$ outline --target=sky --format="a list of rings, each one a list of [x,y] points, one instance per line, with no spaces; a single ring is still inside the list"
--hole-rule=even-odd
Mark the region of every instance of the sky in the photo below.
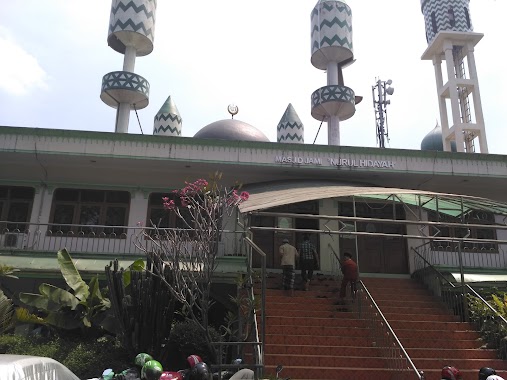
[[[234,117],[260,129],[271,141],[276,142],[276,128],[288,104],[292,104],[304,125],[306,144],[327,144],[327,127],[311,117],[310,101],[312,92],[326,85],[326,73],[313,67],[310,61],[310,15],[316,0],[213,0],[158,0],[153,53],[136,59],[135,72],[148,80],[151,86],[149,106],[138,111],[140,126],[133,111],[130,116],[129,134],[153,134],[153,117],[170,95],[183,118],[182,136],[191,137],[203,127],[218,120],[230,118],[226,107],[236,103],[240,112]],[[0,0],[0,125],[10,126],[114,132],[115,111],[100,100],[101,80],[106,73],[123,69],[123,56],[107,46],[111,0]],[[345,85],[364,98],[353,117],[340,123],[341,145],[377,147],[372,88],[377,79],[391,80],[394,91],[388,108],[388,148],[419,149],[421,141],[434,127],[439,118],[433,63],[419,59],[427,47],[420,0],[347,0],[353,15],[354,63],[343,71]],[[475,32],[485,33],[475,50],[489,153],[507,154],[507,130],[502,112],[507,106],[507,76],[505,72],[505,20],[507,0],[471,0],[470,13]]]

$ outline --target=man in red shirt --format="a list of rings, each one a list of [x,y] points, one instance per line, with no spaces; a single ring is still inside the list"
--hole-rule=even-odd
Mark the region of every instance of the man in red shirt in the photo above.
[[[343,277],[340,289],[339,298],[338,304],[343,304],[346,296],[347,285],[350,283],[351,289],[352,298],[356,297],[355,296],[356,290],[356,282],[358,279],[358,268],[356,263],[352,260],[352,256],[349,252],[345,252],[343,261],[341,263],[341,270],[343,274]]]

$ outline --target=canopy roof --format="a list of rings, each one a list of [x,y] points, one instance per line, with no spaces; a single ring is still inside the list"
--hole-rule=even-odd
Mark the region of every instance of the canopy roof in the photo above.
[[[507,204],[484,198],[453,194],[396,188],[371,187],[354,184],[326,181],[285,181],[258,184],[245,186],[244,190],[250,193],[250,198],[239,206],[240,212],[244,213],[254,211],[258,211],[282,205],[327,198],[356,197],[403,203],[446,214],[451,216],[458,217],[474,210],[486,211],[496,214],[507,215]]]

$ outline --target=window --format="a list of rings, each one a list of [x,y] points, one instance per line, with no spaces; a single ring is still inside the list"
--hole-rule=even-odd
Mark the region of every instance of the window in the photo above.
[[[448,16],[450,25],[452,28],[455,27],[455,16],[454,11],[452,7],[449,7],[448,10]]]
[[[26,223],[28,223],[30,219],[35,191],[34,188],[26,187],[18,187],[0,186],[0,233],[16,231],[24,231],[26,228]]]
[[[54,225],[50,229],[54,232],[75,232],[83,235],[90,236],[90,234],[111,237],[118,236],[126,232],[125,228],[117,228],[127,224],[130,199],[130,192],[121,191],[85,190],[75,189],[57,189],[54,193],[52,208],[52,215],[50,219]]]
[[[437,32],[437,26],[435,12],[432,12],[431,15],[432,29],[434,34],[438,33]]]
[[[437,236],[453,238],[464,238],[470,232],[467,238],[474,239],[496,240],[496,230],[492,228],[469,227],[445,226],[432,227],[430,229],[431,234],[434,235],[439,231]],[[478,211],[471,211],[465,217],[462,223],[474,225],[480,224],[487,225],[495,225],[493,213]],[[497,244],[489,242],[482,243],[465,241],[462,246],[464,251],[498,252],[498,248]],[[428,220],[452,223],[461,223],[460,219],[434,212],[428,212]],[[435,241],[431,244],[434,250],[455,250],[455,244],[450,241]]]
[[[175,228],[188,229],[188,226],[186,222],[177,216],[175,212],[164,210],[162,198],[167,197],[173,200],[179,205],[178,196],[174,194],[152,193],[149,198],[148,213],[146,227],[169,228]],[[192,223],[191,215],[189,211],[180,207],[180,211],[190,226]]]
[[[464,10],[466,21],[468,29],[471,29],[471,24],[468,10],[465,6]]]

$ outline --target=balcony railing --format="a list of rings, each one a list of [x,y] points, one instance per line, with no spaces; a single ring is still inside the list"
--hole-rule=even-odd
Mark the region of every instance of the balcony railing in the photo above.
[[[117,255],[143,255],[145,250],[149,250],[154,243],[149,239],[143,238],[143,232],[153,237],[159,236],[163,238],[165,229],[138,226],[134,227],[120,226],[90,225],[77,225],[71,224],[65,225],[4,222],[0,221],[0,226],[4,226],[0,231],[0,252],[28,252],[32,253],[43,252],[55,252],[62,248],[66,248],[73,253],[108,255],[113,253]],[[224,230],[219,243],[219,256],[241,256],[239,245],[240,232]],[[188,244],[192,244],[191,240]]]

